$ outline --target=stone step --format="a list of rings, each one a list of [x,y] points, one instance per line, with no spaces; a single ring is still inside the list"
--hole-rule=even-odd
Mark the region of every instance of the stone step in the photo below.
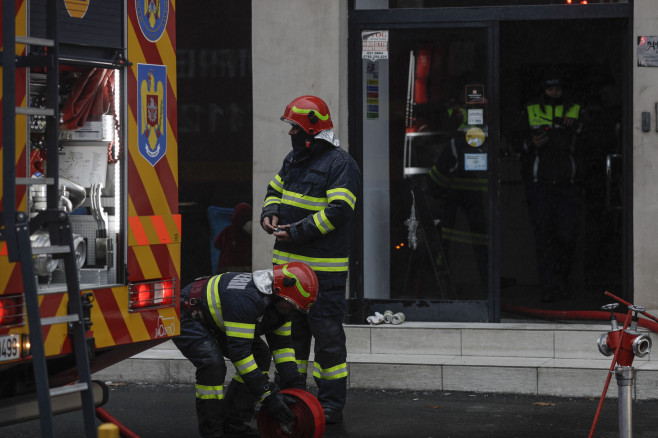
[[[375,326],[347,325],[349,388],[434,390],[512,393],[557,396],[600,397],[612,360],[598,352],[597,338],[611,328],[606,324],[524,323],[475,324],[471,323],[424,323],[411,322],[398,325],[379,325]],[[194,383],[194,368],[176,348],[171,340],[94,374],[94,378],[114,382]],[[635,398],[640,399],[658,399],[658,361],[648,355],[634,360],[633,365],[637,372]],[[616,383],[613,375],[607,397],[617,397]],[[229,371],[227,382],[232,377],[233,367],[227,363]],[[313,379],[309,377],[309,385],[314,386]]]

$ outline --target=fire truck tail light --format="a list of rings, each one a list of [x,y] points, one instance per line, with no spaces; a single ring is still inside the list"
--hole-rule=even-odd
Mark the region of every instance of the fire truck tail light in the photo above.
[[[155,302],[161,304],[165,305],[169,305],[173,304],[174,290],[174,283],[172,279],[168,281],[164,281],[158,284],[162,287],[155,289]]]
[[[172,279],[162,279],[130,284],[129,289],[129,309],[131,312],[157,308],[174,306],[175,300],[175,281]]]
[[[0,296],[0,327],[4,328],[24,325],[24,318],[25,314],[23,308],[23,295],[9,295],[7,296]]]

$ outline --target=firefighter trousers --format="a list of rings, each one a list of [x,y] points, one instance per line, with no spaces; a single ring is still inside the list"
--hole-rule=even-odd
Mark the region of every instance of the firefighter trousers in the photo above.
[[[342,275],[326,278],[322,278],[320,273],[319,278],[319,294],[316,302],[307,314],[296,312],[291,312],[291,335],[296,358],[298,362],[301,374],[307,375],[307,365],[310,352],[311,339],[315,338],[314,349],[314,365],[313,374],[318,390],[318,399],[325,410],[329,409],[341,411],[345,404],[347,388],[346,339],[343,324],[346,312],[345,294],[346,290],[346,276]]]

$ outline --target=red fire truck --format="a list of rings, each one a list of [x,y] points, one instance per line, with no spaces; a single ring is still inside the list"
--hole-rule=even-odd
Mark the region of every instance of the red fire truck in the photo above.
[[[179,334],[181,220],[178,211],[178,182],[175,0],[157,0],[3,0],[2,5],[2,115],[0,235],[0,426],[39,416],[44,437],[52,434],[52,414],[64,409],[82,409],[88,436],[94,435],[93,410],[103,396],[103,386],[91,381],[91,374]]]

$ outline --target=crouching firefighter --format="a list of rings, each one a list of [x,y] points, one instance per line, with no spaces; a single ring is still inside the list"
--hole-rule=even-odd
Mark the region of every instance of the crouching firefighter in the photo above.
[[[278,392],[280,388],[268,376],[272,356],[282,389],[290,388],[305,389],[305,378],[299,373],[291,342],[291,323],[288,315],[293,309],[306,313],[317,299],[318,281],[312,269],[304,263],[294,262],[252,273],[228,273],[200,279],[181,289],[181,334],[174,339],[175,346],[196,366],[196,408],[199,432],[202,437],[241,437],[258,436],[258,432],[249,425],[255,405],[261,403],[274,419],[290,430],[295,416],[288,406],[293,400]],[[224,385],[227,369],[224,356],[235,365],[236,373],[225,392]],[[260,336],[265,335],[267,343]]]

